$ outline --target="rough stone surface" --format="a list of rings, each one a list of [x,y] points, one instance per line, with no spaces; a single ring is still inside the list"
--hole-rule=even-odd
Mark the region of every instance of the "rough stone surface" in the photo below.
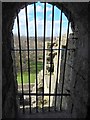
[[[87,62],[88,63],[88,39],[88,19],[87,21],[88,15],[88,3],[74,3],[70,2],[72,3],[62,3],[64,8],[64,12],[68,17],[68,12],[71,12],[71,19],[72,23],[71,25],[73,29],[75,36],[79,39],[75,39],[75,51],[73,56],[72,62],[70,62],[70,68],[66,68],[70,71],[70,76],[68,72],[65,74],[69,75],[66,77],[67,81],[68,81],[70,77],[70,85],[71,99],[69,100],[67,105],[69,106],[70,104],[70,109],[69,113],[71,113],[72,118],[85,118],[87,114],[88,108],[87,110],[87,106],[89,107],[90,105],[88,101],[88,80],[87,76],[88,68]],[[2,8],[2,51],[2,70],[3,74],[2,79],[3,79],[2,84],[2,114],[3,118],[14,118],[16,117],[15,112],[15,91],[16,83],[14,75],[13,64],[13,62],[11,54],[11,49],[10,51],[11,46],[12,36],[12,31],[14,19],[16,15],[15,13],[18,9],[18,11],[25,6],[23,2],[21,3],[3,3]],[[53,3],[60,8],[61,3]],[[64,87],[66,87],[65,90],[67,87],[67,85]],[[63,114],[62,118],[64,116]]]

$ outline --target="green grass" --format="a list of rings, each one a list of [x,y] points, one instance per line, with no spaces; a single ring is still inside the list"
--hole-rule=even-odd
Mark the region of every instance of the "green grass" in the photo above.
[[[36,66],[35,68],[36,65],[34,61],[31,61],[30,64],[31,69],[30,72],[30,82],[33,83],[35,82],[36,74]],[[28,77],[28,72],[23,72],[23,83],[28,83],[29,82]],[[42,70],[43,65],[42,62],[38,61],[37,64],[37,72],[40,72],[38,71]],[[17,74],[17,80],[18,84],[21,84],[21,73],[19,71]]]
[[[36,63],[33,61],[30,62],[31,69],[31,73],[35,73],[36,71]],[[37,64],[37,71],[39,72],[43,67],[43,66],[42,62],[38,61]]]
[[[29,82],[28,79],[28,72],[23,72],[23,83],[28,83]],[[31,73],[30,76],[30,82],[33,83],[35,82],[35,74]],[[21,75],[20,71],[17,75],[17,78],[18,84],[21,84]]]

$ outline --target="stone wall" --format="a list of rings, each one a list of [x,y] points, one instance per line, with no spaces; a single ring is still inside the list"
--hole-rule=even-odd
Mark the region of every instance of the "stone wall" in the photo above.
[[[73,51],[71,56],[74,56],[73,61],[74,62],[70,62],[69,68],[66,69],[69,69],[71,74],[69,75],[68,71],[66,74],[68,75],[65,75],[69,77],[64,77],[68,80],[65,81],[68,81],[70,77],[70,87],[71,101],[68,101],[68,108],[70,104],[70,112],[72,116],[72,118],[85,118],[87,114],[87,106],[90,106],[87,102],[89,103],[88,100],[88,80],[87,76],[88,68],[88,45],[88,19],[87,21],[88,13],[88,3],[63,3],[64,11],[67,17],[68,13],[69,10],[71,13],[72,29],[73,27],[74,34],[78,39],[74,40],[77,42],[75,44],[76,48],[74,53],[73,55]],[[11,55],[11,49],[10,51],[11,46],[12,36],[13,20],[15,17],[15,11],[23,7],[24,3],[3,3],[2,8],[2,29],[2,52],[2,80],[3,78],[2,85],[2,112],[3,118],[9,118],[16,117],[15,114],[15,86],[16,84],[13,72],[13,63]],[[61,3],[54,3],[60,8]]]
[[[3,50],[2,55],[2,118],[14,118],[16,114],[15,110],[16,111],[17,110],[16,107],[16,91],[17,93],[16,88],[17,88],[16,83],[16,78],[14,72],[13,64],[13,60],[11,54],[11,43],[13,40],[12,31],[11,26],[12,28],[12,23],[10,26],[10,17],[11,15],[9,14],[11,10],[11,9],[6,8],[6,10],[3,3],[2,5],[2,52]]]
[[[87,101],[88,101],[88,56],[87,56],[87,53],[88,53],[87,48],[88,48],[88,42],[87,41],[88,39],[87,39],[87,34],[86,31],[84,30],[84,28],[81,28],[81,26],[78,25],[80,28],[78,28],[78,32],[75,32],[75,35],[78,39],[77,39],[75,44],[76,44],[76,48],[74,53],[73,64],[71,60],[71,64],[69,66],[71,66],[71,70],[72,70],[72,75],[71,75],[71,78],[72,79],[70,84],[70,89],[71,89],[70,91],[71,91],[72,105],[74,107],[72,108],[72,114],[73,116],[77,116],[82,118],[82,117],[85,117],[86,113],[87,113]],[[79,31],[80,28],[81,28],[81,30]],[[83,29],[83,31],[81,32],[82,29]],[[85,24],[87,26],[87,24]],[[80,23],[79,24],[80,24]],[[83,23],[82,24],[83,24]],[[83,35],[82,35],[83,34]]]

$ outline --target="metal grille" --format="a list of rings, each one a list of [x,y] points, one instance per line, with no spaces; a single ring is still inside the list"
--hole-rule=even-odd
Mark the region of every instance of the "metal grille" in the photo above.
[[[35,33],[35,49],[30,48],[29,44],[29,29],[28,20],[27,9],[27,5],[25,2],[25,8],[26,24],[27,40],[27,50],[26,48],[22,49],[21,44],[20,27],[20,25],[18,13],[17,11],[17,23],[18,33],[19,49],[12,49],[12,51],[17,52],[19,52],[20,62],[20,66],[21,80],[22,88],[21,86],[22,92],[17,95],[22,97],[22,103],[23,113],[25,113],[25,104],[24,95],[29,96],[29,100],[28,104],[30,113],[32,113],[31,100],[32,96],[36,96],[36,106],[35,108],[37,113],[39,108],[38,106],[39,96],[42,96],[42,104],[41,111],[44,112],[44,97],[47,96],[49,97],[49,103],[47,108],[49,112],[51,111],[50,108],[51,108],[50,104],[51,98],[51,96],[54,96],[54,111],[56,111],[57,97],[58,96],[60,96],[60,110],[62,110],[62,106],[63,96],[70,96],[70,94],[67,94],[63,92],[65,72],[65,68],[67,55],[68,45],[69,26],[70,22],[68,19],[68,22],[67,33],[66,48],[62,48],[60,47],[61,39],[62,23],[63,6],[61,6],[60,21],[60,28],[59,40],[59,45],[58,49],[52,47],[54,43],[53,41],[54,37],[53,35],[54,21],[54,4],[52,4],[52,29],[51,42],[51,46],[50,48],[46,48],[45,43],[46,37],[46,3],[44,3],[44,29],[43,44],[43,48],[37,48],[37,31],[36,10],[36,3],[34,3],[34,17]],[[48,49],[51,53],[50,54],[50,71],[49,88],[49,92],[47,93],[46,94],[44,90],[45,73],[45,54]],[[36,71],[35,76],[36,74],[36,80],[35,84],[36,88],[36,93],[32,93],[31,90],[31,80],[30,76],[31,72],[30,67],[30,51],[34,51],[35,53],[35,67]],[[43,70],[42,89],[42,93],[38,93],[38,70],[37,72],[38,67],[38,63],[37,59],[38,55],[38,51],[42,51],[43,53]],[[22,56],[22,52],[24,52],[27,51],[28,63],[28,83],[29,92],[24,92],[24,84],[23,79],[24,81],[23,74],[23,69]],[[52,68],[53,66],[52,61],[53,55],[53,51],[54,51],[57,50],[58,52],[57,68],[56,81],[55,86],[55,91],[53,94],[51,91],[52,72]],[[57,92],[58,83],[58,79],[60,79],[58,73],[60,68],[58,66],[60,66],[59,63],[60,60],[59,60],[61,52],[59,51],[64,51],[64,63],[62,77],[62,88],[60,93]],[[70,18],[70,13],[69,15],[69,20]]]

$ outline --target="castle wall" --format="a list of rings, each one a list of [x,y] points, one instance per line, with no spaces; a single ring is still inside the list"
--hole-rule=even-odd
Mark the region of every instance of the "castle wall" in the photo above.
[[[72,118],[85,118],[87,114],[87,106],[89,109],[90,105],[90,102],[88,102],[88,82],[89,84],[88,77],[88,53],[88,19],[87,21],[88,15],[88,3],[74,3],[70,2],[72,3],[63,3],[64,11],[66,14],[67,15],[69,10],[71,13],[72,19],[74,24],[72,24],[72,27],[76,37],[75,36],[75,52],[70,53],[72,58],[69,57],[68,60],[70,59],[69,65],[67,65],[67,71],[65,79],[65,91],[66,89],[66,88],[70,88],[70,93],[71,95],[67,105],[69,109],[70,107],[70,112],[72,116]],[[2,112],[3,118],[14,118],[16,117],[15,112],[16,108],[15,107],[15,100],[16,82],[14,77],[13,68],[13,62],[11,54],[11,49],[12,33],[14,19],[16,10],[19,10],[24,5],[23,1],[22,3],[3,3],[2,8],[2,51],[3,51],[2,54],[2,87]],[[60,8],[61,3],[54,3]],[[74,45],[73,41],[72,44]],[[77,36],[78,39],[76,39]],[[61,86],[58,87],[61,88]],[[70,76],[69,74],[70,72]]]

